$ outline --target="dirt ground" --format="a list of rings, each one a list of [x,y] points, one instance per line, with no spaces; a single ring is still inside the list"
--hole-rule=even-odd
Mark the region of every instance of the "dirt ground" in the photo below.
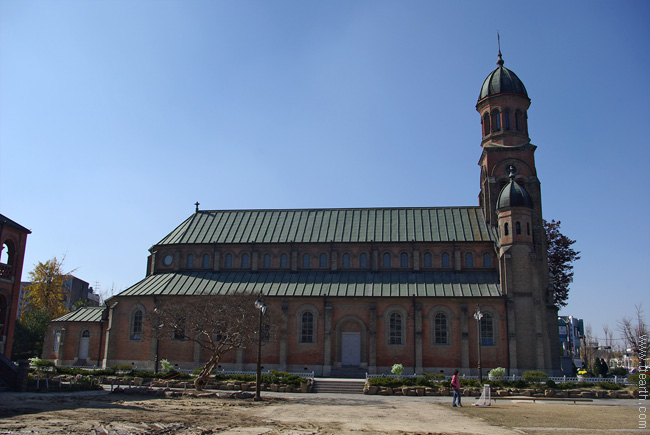
[[[89,392],[72,394],[34,394],[0,393],[0,434],[250,434],[281,435],[370,434],[517,434],[611,433],[637,433],[638,410],[633,406],[606,406],[590,404],[541,404],[501,402],[488,408],[471,407],[468,401],[463,408],[451,408],[448,398],[410,397],[388,397],[324,394],[293,394],[266,396],[262,402],[255,402],[251,399],[234,399],[218,397],[211,393],[196,396],[164,397]]]

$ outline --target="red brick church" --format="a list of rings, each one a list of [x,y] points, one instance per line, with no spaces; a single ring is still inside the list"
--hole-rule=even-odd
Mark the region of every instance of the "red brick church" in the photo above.
[[[407,371],[477,374],[479,343],[482,368],[506,367],[512,375],[531,369],[559,372],[557,312],[550,287],[542,217],[540,183],[533,158],[536,146],[530,143],[527,116],[530,100],[522,81],[504,65],[500,52],[496,69],[489,74],[482,85],[476,107],[481,119],[480,192],[478,206],[454,207],[263,210],[199,210],[198,203],[194,213],[149,250],[146,278],[108,300],[105,307],[82,308],[53,321],[47,336],[43,356],[60,364],[112,365],[126,363],[153,369],[157,358],[165,358],[182,368],[197,368],[207,358],[191,341],[146,339],[144,317],[154,309],[155,301],[174,296],[191,297],[238,292],[263,293],[268,306],[281,314],[272,341],[263,348],[264,368],[293,371],[313,370],[317,375],[334,376],[345,371],[380,373],[401,362]],[[223,369],[254,370],[256,361],[256,348],[236,351],[220,364]],[[483,315],[476,321],[477,308]]]

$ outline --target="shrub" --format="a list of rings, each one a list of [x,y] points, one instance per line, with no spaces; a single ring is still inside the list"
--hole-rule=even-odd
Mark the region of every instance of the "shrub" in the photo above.
[[[528,382],[522,379],[518,379],[520,380],[514,381],[513,386],[513,387],[518,388],[525,388],[529,387],[529,386]]]
[[[133,369],[133,365],[124,363],[126,364],[121,364],[113,366],[111,366],[111,369],[117,374],[123,374],[132,370]]]
[[[41,359],[37,357],[34,357],[29,359],[31,365],[35,366],[36,369],[40,371],[47,371],[54,370],[55,366],[54,362],[49,360]]]
[[[548,379],[548,375],[545,372],[536,370],[528,370],[530,371],[525,371],[522,375],[523,380],[530,383],[537,383],[544,382]]]
[[[432,374],[422,373],[422,377],[423,377],[433,382],[440,382],[446,380],[446,376],[443,374],[438,374],[430,373]]]
[[[478,380],[474,379],[469,379],[459,378],[461,387],[480,387],[480,384]]]
[[[618,390],[622,388],[621,386],[613,382],[605,381],[604,382],[600,382],[596,384],[596,387],[605,390]]]
[[[547,387],[553,389],[554,389],[558,388],[557,384],[552,380],[547,380],[546,383]]]
[[[394,364],[391,369],[391,372],[399,377],[402,375],[404,368],[402,364]]]
[[[617,367],[610,370],[609,373],[611,376],[615,376],[622,377],[626,376],[628,372],[626,368],[622,367]]]
[[[174,368],[174,367],[167,359],[163,359],[161,360],[160,361],[161,371],[165,373],[170,373],[175,371]]]
[[[488,372],[488,375],[492,377],[503,377],[505,374],[505,369],[501,367],[498,367],[493,369]]]
[[[632,384],[638,386],[639,384],[639,374],[637,373],[635,373],[628,376],[627,377],[627,381]],[[647,379],[647,376],[646,377]]]

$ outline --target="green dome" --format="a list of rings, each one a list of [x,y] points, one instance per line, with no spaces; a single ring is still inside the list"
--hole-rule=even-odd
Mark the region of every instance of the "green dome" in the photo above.
[[[504,93],[513,93],[522,95],[528,98],[528,95],[525,87],[522,81],[518,78],[516,74],[503,66],[504,62],[501,53],[499,52],[499,59],[497,62],[498,67],[487,76],[481,88],[480,94],[478,99],[479,101],[489,96]]]
[[[533,208],[533,202],[528,192],[511,177],[510,181],[501,191],[498,197],[497,204],[497,210],[510,207],[520,207]]]

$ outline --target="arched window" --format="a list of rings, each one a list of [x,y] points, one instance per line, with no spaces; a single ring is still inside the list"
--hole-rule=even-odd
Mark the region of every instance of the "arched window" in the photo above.
[[[445,268],[449,268],[450,266],[450,258],[448,253],[443,253],[441,259],[442,267]]]
[[[510,224],[506,223],[504,225],[504,235],[507,236],[509,235],[509,225]]]
[[[519,235],[521,234],[521,226],[520,222],[516,222],[516,234]]]
[[[511,111],[508,110],[504,111],[504,120],[505,128],[506,130],[510,130],[510,112]]]
[[[5,264],[10,266],[13,265],[13,260],[14,254],[13,243],[10,241],[6,241],[8,242],[3,243],[0,250],[0,263]]]
[[[494,333],[493,318],[491,314],[487,313],[483,313],[483,316],[480,321],[481,346],[490,346],[494,345]]]
[[[58,352],[60,343],[61,336],[61,332],[58,328],[54,333],[53,347],[53,351],[56,352]]]
[[[515,127],[516,131],[520,131],[521,129],[521,123],[520,116],[521,118],[521,113],[518,109],[515,113]]]
[[[264,255],[263,260],[263,267],[266,268],[270,268],[271,266],[271,257],[268,253]]]
[[[400,256],[400,267],[403,268],[407,268],[408,266],[408,254],[406,253],[402,253]]]
[[[302,314],[301,319],[301,324],[300,343],[314,343],[314,317],[312,312],[307,311]]]
[[[342,268],[346,269],[350,268],[350,255],[349,253],[345,253],[342,258]]]
[[[501,116],[500,112],[496,111],[495,113],[494,111],[494,131],[500,131],[501,129]]]
[[[233,259],[232,254],[226,254],[225,258],[224,267],[227,268],[232,268],[233,266]]]
[[[527,223],[527,235],[530,235],[530,223]]]
[[[367,262],[367,254],[365,253],[361,253],[359,257],[359,267],[362,268],[366,268],[368,267]]]
[[[434,344],[448,344],[448,333],[447,316],[443,313],[437,313],[434,318]]]
[[[82,338],[88,338],[90,337],[90,333],[87,329],[83,331],[81,335]]]
[[[240,266],[242,268],[248,268],[249,266],[249,256],[247,253],[243,253],[241,257]]]
[[[188,254],[186,260],[186,268],[190,269],[194,267],[194,258],[192,254]]]
[[[466,253],[465,258],[465,266],[468,268],[472,268],[473,266],[473,254],[471,253]]]
[[[491,257],[489,253],[485,253],[483,256],[483,266],[486,267],[491,267]]]
[[[327,254],[323,253],[322,253],[319,258],[319,267],[322,268],[326,268],[327,266]]]
[[[142,310],[138,310],[134,311],[132,319],[131,332],[131,339],[138,340],[142,338],[143,322],[143,314]]]
[[[429,268],[433,267],[432,266],[432,257],[431,253],[427,252],[424,256],[424,267]]]
[[[202,268],[205,269],[209,268],[210,266],[210,257],[208,254],[204,254],[202,258]]]
[[[393,312],[389,318],[389,344],[394,345],[402,345],[402,318],[401,314],[397,312]]]
[[[280,268],[287,268],[288,266],[288,257],[286,253],[282,253],[280,257]]]
[[[311,260],[310,255],[306,253],[306,254],[303,255],[303,268],[307,269],[311,267]]]
[[[484,132],[484,136],[488,136],[490,133],[491,132],[490,119],[489,113],[485,113],[484,115],[483,122]]]
[[[387,252],[383,254],[383,267],[386,268],[390,268],[391,266],[391,257],[390,253]]]

